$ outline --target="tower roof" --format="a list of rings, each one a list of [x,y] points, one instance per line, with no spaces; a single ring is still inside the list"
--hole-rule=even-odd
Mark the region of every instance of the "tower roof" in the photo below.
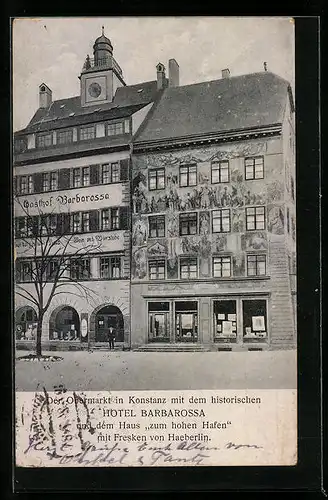
[[[102,26],[102,35],[97,38],[96,39],[94,43],[94,48],[95,48],[100,44],[105,44],[110,45],[111,48],[113,48],[110,39],[105,36],[104,31],[104,26]]]

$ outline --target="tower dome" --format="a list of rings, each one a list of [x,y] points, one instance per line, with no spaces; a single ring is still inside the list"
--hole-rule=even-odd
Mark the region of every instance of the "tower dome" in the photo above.
[[[104,35],[104,27],[102,27],[102,35],[95,40],[93,47],[95,65],[104,65],[109,58],[109,56],[112,56],[113,51],[113,47],[110,40]]]

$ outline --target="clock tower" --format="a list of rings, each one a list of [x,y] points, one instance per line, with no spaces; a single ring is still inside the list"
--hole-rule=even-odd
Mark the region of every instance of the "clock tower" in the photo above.
[[[104,34],[104,27],[102,27],[102,35],[96,39],[93,48],[93,59],[87,56],[80,76],[81,106],[90,106],[112,102],[117,87],[126,85],[123,78],[123,74],[120,67],[113,57],[113,47],[110,40]]]

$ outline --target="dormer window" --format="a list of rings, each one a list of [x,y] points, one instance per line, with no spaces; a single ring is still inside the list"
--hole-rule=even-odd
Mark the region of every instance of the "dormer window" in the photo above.
[[[124,133],[123,122],[116,122],[112,123],[108,123],[107,126],[107,135],[110,136],[120,135]]]
[[[69,130],[61,130],[57,131],[57,137],[56,135],[57,140],[57,144],[67,144],[73,142],[73,133],[72,129],[67,129]]]
[[[43,148],[47,147],[52,146],[53,142],[53,137],[52,133],[45,133],[41,134],[38,134],[36,138],[37,139],[36,142],[37,148]]]
[[[80,128],[80,140],[87,140],[94,139],[95,137],[95,126],[93,125],[88,125],[90,126],[85,126]]]
[[[25,138],[18,138],[20,139],[16,139],[14,143],[14,147],[15,153],[20,153],[24,152],[27,148],[27,142]]]

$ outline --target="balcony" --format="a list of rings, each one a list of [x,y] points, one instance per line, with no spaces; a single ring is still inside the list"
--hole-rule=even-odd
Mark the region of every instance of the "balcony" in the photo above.
[[[101,58],[87,58],[84,64],[82,71],[83,73],[86,72],[96,69],[113,69],[122,76],[123,74],[122,70],[118,64],[113,57],[109,56]]]

